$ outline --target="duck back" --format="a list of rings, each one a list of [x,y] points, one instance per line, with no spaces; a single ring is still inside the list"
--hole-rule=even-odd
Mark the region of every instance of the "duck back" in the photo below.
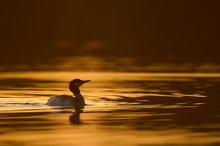
[[[54,96],[48,99],[47,105],[54,106],[74,106],[75,104],[75,98],[71,96],[67,95],[61,95],[57,96]]]

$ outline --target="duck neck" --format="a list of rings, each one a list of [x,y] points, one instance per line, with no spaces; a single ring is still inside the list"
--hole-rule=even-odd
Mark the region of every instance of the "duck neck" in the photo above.
[[[75,88],[74,90],[71,90],[75,97],[77,102],[80,106],[84,106],[85,105],[85,101],[83,96],[81,95],[80,90],[79,88]]]
[[[69,90],[75,95],[73,96],[78,96],[76,95],[80,94],[80,89],[77,87],[74,88]]]

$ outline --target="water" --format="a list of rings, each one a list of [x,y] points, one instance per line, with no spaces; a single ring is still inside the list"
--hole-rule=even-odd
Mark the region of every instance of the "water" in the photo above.
[[[220,73],[162,73],[120,72],[77,72],[59,71],[53,72],[47,71],[34,71],[32,72],[25,71],[21,72],[0,72],[0,146],[12,146],[16,145],[25,146],[64,146],[80,145],[85,146],[89,145],[94,146],[119,146],[123,145],[130,146],[155,146],[170,145],[181,146],[185,145],[202,146],[214,146],[220,145],[220,78]],[[82,93],[86,99],[87,106],[82,111],[72,108],[52,107],[45,105],[47,99],[53,95],[66,94],[71,94],[68,90],[68,82],[75,77],[83,79],[90,79],[93,81],[84,85],[81,89]]]

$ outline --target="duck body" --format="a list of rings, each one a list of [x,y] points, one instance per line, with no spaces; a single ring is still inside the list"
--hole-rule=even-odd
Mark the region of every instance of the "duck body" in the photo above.
[[[75,96],[63,95],[54,96],[48,99],[47,105],[54,106],[76,106],[83,107],[85,106],[85,102],[84,98],[80,92],[79,87],[83,84],[90,81],[91,80],[87,80],[83,81],[79,79],[76,79],[72,80],[69,84],[69,88],[70,90],[74,95]]]
[[[74,106],[76,103],[76,99],[74,97],[67,95],[61,95],[57,96],[54,96],[48,99],[47,105],[54,106]]]

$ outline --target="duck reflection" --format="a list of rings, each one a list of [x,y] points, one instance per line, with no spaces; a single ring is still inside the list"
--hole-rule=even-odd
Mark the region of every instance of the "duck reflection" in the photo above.
[[[77,125],[82,124],[81,120],[80,119],[80,115],[83,111],[83,108],[79,106],[75,106],[74,109],[74,113],[73,111],[72,115],[69,116],[69,118],[70,124]]]

